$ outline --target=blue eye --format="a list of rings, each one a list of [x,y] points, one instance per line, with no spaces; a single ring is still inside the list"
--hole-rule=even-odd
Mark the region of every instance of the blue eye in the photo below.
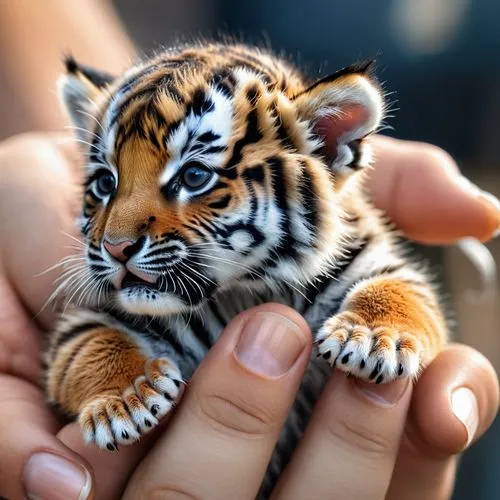
[[[114,177],[112,173],[108,171],[103,169],[102,171],[99,171],[96,177],[96,189],[99,195],[106,196],[110,194],[114,191],[115,187],[115,181]]]
[[[182,182],[187,188],[192,189],[197,189],[203,186],[208,183],[212,176],[212,172],[205,167],[195,162],[186,164],[181,176]]]

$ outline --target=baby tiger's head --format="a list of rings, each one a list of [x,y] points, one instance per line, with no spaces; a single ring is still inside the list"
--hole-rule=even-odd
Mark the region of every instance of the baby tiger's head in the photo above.
[[[345,236],[337,197],[345,176],[370,162],[363,139],[379,126],[383,112],[382,94],[370,73],[369,64],[347,68],[306,88],[298,72],[273,56],[243,46],[211,45],[164,53],[135,67],[116,79],[67,59],[67,73],[60,81],[61,96],[82,142],[86,143],[88,159],[81,224],[86,243],[87,277],[90,272],[95,297],[113,295],[127,312],[143,314],[165,314],[184,311],[198,305],[218,291],[239,284],[253,288],[303,284],[318,274],[326,262],[338,256]]]

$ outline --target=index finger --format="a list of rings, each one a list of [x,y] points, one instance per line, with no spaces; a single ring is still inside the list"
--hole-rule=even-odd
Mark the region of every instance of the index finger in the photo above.
[[[292,310],[283,306],[266,304],[243,313],[232,321],[196,372],[177,411],[166,430],[134,474],[123,498],[216,498],[220,500],[250,500],[256,497],[280,432],[294,399],[311,352],[310,332],[302,318]]]
[[[381,136],[374,136],[370,138],[375,154],[375,167],[370,173],[368,186],[374,203],[388,213],[393,222],[410,238],[418,242],[434,244],[444,244],[454,242],[463,237],[471,236],[483,241],[489,240],[499,227],[500,219],[500,203],[493,195],[480,190],[459,173],[457,165],[449,155],[437,147],[422,143],[398,140]]]

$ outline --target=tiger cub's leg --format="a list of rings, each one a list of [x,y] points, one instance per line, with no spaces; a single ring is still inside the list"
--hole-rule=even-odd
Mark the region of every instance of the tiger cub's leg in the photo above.
[[[46,388],[49,400],[70,415],[77,416],[86,442],[95,443],[100,447],[115,450],[118,444],[129,444],[150,430],[158,423],[159,419],[170,411],[180,396],[182,376],[175,363],[166,358],[148,359],[130,337],[119,331],[102,325],[82,321],[60,329],[53,337],[46,356],[47,367]]]
[[[325,322],[318,332],[317,341],[320,354],[333,365],[364,380],[378,383],[389,382],[399,377],[416,377],[420,371],[438,352],[446,340],[446,325],[433,290],[426,284],[417,280],[407,281],[380,276],[363,281],[354,286],[345,299],[339,313]]]

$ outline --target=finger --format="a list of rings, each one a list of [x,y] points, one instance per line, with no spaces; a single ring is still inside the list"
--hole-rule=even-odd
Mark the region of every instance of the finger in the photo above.
[[[77,423],[70,424],[61,429],[57,436],[66,446],[82,457],[90,464],[93,474],[94,495],[93,500],[116,500],[120,499],[128,481],[137,465],[141,461],[158,437],[168,420],[166,419],[155,430],[133,445],[120,447],[119,451],[112,453],[87,444],[83,441],[81,429]]]
[[[0,266],[0,299],[1,303],[0,312],[0,374],[8,374],[38,384],[40,380],[40,343],[41,333],[33,324],[24,308],[17,298],[14,288],[8,281]]]
[[[459,173],[457,165],[449,155],[437,147],[422,143],[403,141],[375,135],[371,140],[374,148],[376,167],[370,172],[369,188],[375,204],[386,211],[395,224],[410,238],[423,243],[442,244],[453,242],[464,237],[471,236],[483,241],[488,240],[499,227],[500,219],[500,203],[493,195],[480,190]]]
[[[411,384],[408,378],[381,385],[363,382],[336,371],[329,381],[314,411],[305,433],[289,464],[282,475],[272,498],[276,500],[329,499],[383,499],[389,485],[403,430],[411,394]]]
[[[29,383],[8,375],[0,375],[0,439],[3,452],[0,456],[0,496],[11,499],[21,499],[26,497],[56,500],[82,500],[90,498],[92,482],[88,465],[56,439],[55,434],[58,428],[58,424],[46,406],[42,393],[34,386]]]
[[[415,388],[409,416],[409,421],[396,466],[388,499],[412,499],[441,500],[450,498],[453,488],[453,482],[456,466],[455,455],[462,451],[481,436],[490,426],[498,411],[499,401],[499,389],[498,380],[493,368],[486,358],[470,347],[459,345],[451,345],[436,358],[424,373]]]
[[[241,314],[233,320],[197,371],[187,389],[183,401],[168,428],[135,472],[124,495],[124,499],[146,498],[215,498],[219,500],[254,499],[259,489],[279,434],[295,396],[310,355],[311,339],[309,330],[303,319],[291,309],[275,304],[266,304]]]
[[[10,281],[17,284],[17,292],[29,310],[35,312],[37,322],[47,328],[51,326],[55,316],[50,307],[42,308],[54,287],[54,281],[60,272],[60,268],[47,272],[65,256],[76,251],[68,249],[68,245],[75,245],[75,241],[67,234],[73,234],[76,228],[74,219],[79,210],[78,204],[80,199],[79,187],[64,155],[59,148],[49,141],[36,136],[21,136],[2,143],[0,150],[0,225],[2,229],[2,238],[0,242],[0,254]],[[33,256],[33,240],[38,242],[36,260]],[[17,213],[14,224],[8,214]],[[20,230],[23,226],[30,228],[29,232]],[[16,245],[2,243],[16,241]]]

